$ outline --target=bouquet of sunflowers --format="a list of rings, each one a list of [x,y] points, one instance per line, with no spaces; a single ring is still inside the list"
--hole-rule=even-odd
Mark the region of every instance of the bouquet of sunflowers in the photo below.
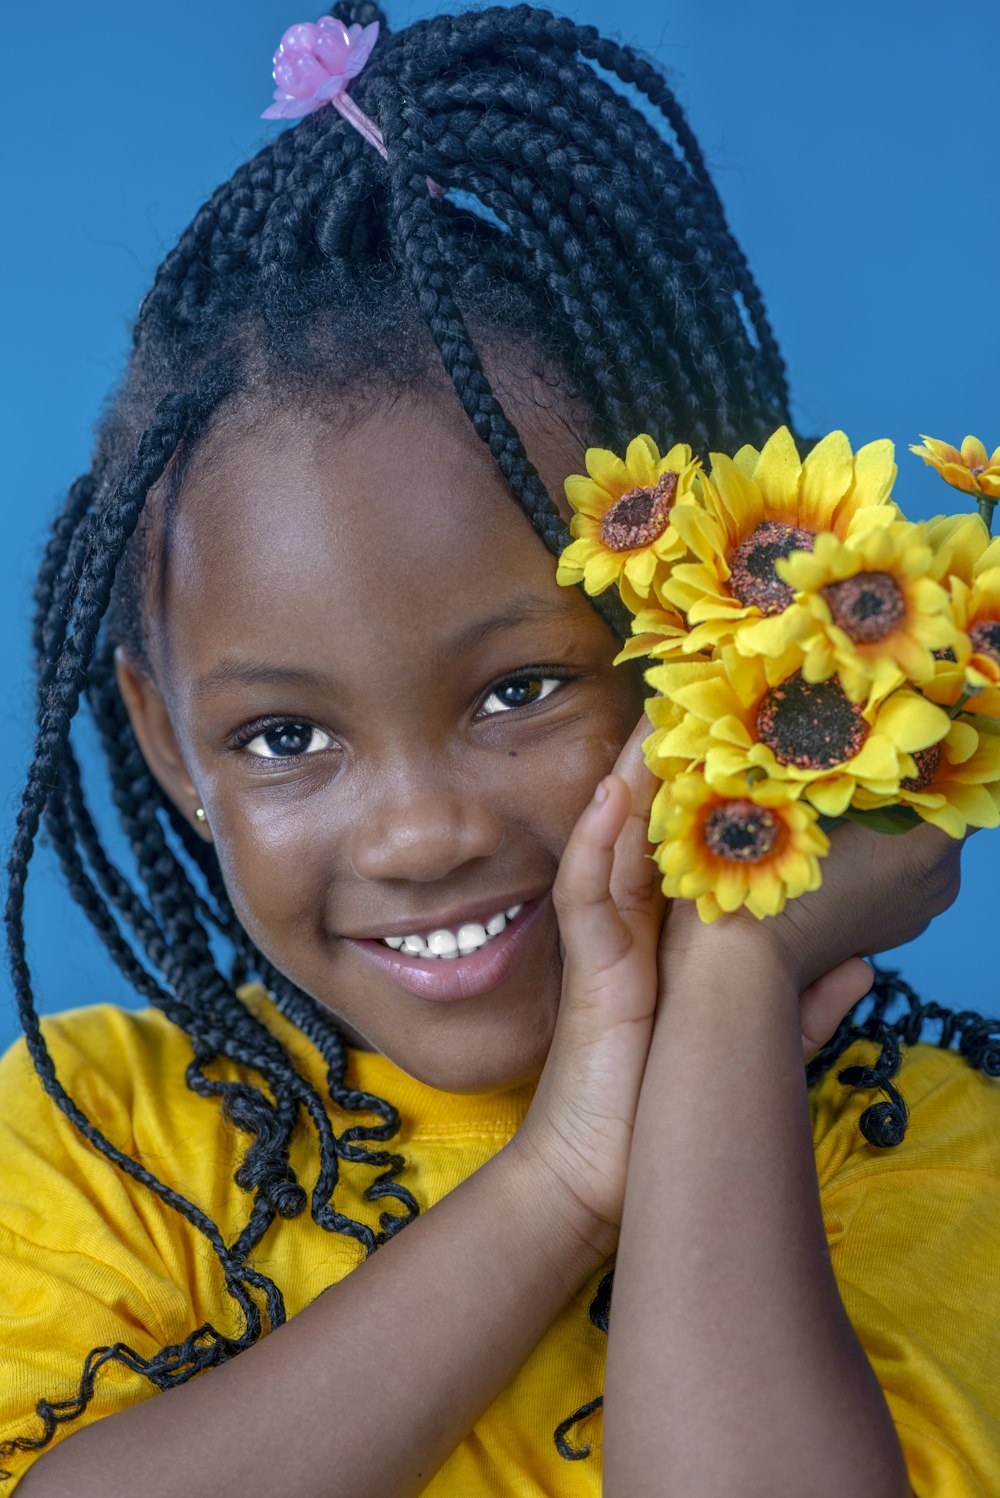
[[[644,745],[646,762],[661,782],[651,812],[650,837],[666,895],[694,899],[704,922],[745,906],[758,918],[779,913],[787,900],[819,887],[830,825],[849,817],[885,831],[905,831],[923,819],[955,837],[1000,823],[1000,538],[990,541],[992,511],[1000,495],[1000,456],[969,436],[960,450],[930,438],[913,450],[954,486],[977,497],[978,512],[910,523],[891,497],[897,471],[891,442],[877,440],[854,453],[844,432],[831,432],[801,460],[788,428],[780,428],[759,451],[746,445],[733,457],[712,453],[710,472],[680,443],[662,457],[651,437],[637,436],[623,458],[598,448],[586,452],[587,473],[566,480],[574,538],[559,558],[557,581],[596,594],[615,584],[634,621],[618,662],[647,657],[651,732]]]

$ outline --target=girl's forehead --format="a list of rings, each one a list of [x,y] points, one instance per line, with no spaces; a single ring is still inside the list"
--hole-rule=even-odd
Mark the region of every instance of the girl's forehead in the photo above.
[[[407,648],[417,651],[449,626],[506,608],[512,598],[544,598],[574,614],[578,600],[555,584],[555,561],[528,522],[484,443],[477,437],[455,400],[434,395],[411,395],[344,425],[308,412],[281,410],[221,431],[187,472],[162,557],[155,631],[174,671],[202,671],[214,658],[252,644],[256,650],[288,652],[296,639],[406,637]],[[561,414],[534,404],[516,416],[527,451],[553,497],[561,496],[565,476],[582,468],[583,442]]]

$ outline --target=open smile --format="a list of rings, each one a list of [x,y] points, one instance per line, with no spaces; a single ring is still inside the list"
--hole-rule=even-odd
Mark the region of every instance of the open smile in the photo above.
[[[441,926],[405,937],[367,938],[342,938],[407,991],[430,1001],[448,1001],[474,997],[491,991],[507,978],[519,960],[549,901],[546,894],[507,908],[482,922],[468,921],[454,927]]]

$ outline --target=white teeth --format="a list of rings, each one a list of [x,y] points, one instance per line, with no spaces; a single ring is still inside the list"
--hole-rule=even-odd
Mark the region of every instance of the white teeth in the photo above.
[[[478,923],[469,923],[460,927],[457,934],[458,949],[461,954],[465,955],[483,945],[488,938],[485,927]]]
[[[471,922],[461,925],[456,932],[446,928],[435,929],[425,938],[418,934],[386,937],[381,939],[385,945],[404,954],[422,958],[450,960],[473,953],[503,932],[509,922],[519,914],[523,907],[520,903],[498,913],[485,923]]]

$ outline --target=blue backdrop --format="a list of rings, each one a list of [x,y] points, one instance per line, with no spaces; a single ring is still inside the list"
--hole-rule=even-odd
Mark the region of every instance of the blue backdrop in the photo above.
[[[968,431],[1000,444],[997,392],[997,110],[988,70],[1000,44],[1000,9],[990,0],[843,0],[821,11],[798,0],[634,0],[610,14],[594,0],[581,0],[565,12],[639,44],[669,69],[714,170],[734,229],[746,248],[788,357],[800,427],[817,432],[843,425],[856,445],[882,435],[896,440],[902,475],[897,493],[913,519],[954,507],[950,492],[905,449],[922,432],[958,441]],[[174,4],[144,9],[116,0],[92,8],[55,0],[11,52],[7,139],[5,268],[8,350],[3,369],[5,539],[1,601],[5,646],[0,691],[9,726],[0,743],[0,838],[8,846],[28,750],[31,713],[27,642],[32,576],[49,519],[67,483],[87,465],[91,423],[119,374],[130,320],[158,262],[208,193],[278,127],[258,119],[270,96],[270,57],[285,27],[315,14],[283,0]],[[984,833],[966,850],[964,891],[955,907],[897,959],[926,997],[1000,1011],[1000,986],[988,936],[994,914],[1000,835]],[[43,1009],[130,996],[42,855],[29,885],[31,954]],[[6,977],[0,997],[0,1045],[16,1032]],[[397,2],[389,11],[394,25],[443,7]]]

